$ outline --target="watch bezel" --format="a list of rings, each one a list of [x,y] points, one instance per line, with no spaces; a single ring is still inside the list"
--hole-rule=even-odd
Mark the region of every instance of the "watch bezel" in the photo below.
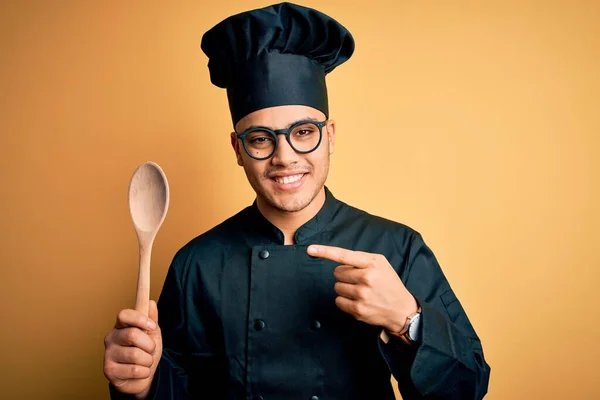
[[[416,342],[420,339],[419,334],[419,324],[421,316],[421,313],[419,312],[410,320],[406,335],[412,342]]]

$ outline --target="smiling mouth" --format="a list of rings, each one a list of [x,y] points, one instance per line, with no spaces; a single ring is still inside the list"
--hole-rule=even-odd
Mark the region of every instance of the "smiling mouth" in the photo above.
[[[296,182],[302,178],[305,174],[304,172],[303,174],[299,174],[281,177],[272,177],[271,179],[280,184],[288,184]]]

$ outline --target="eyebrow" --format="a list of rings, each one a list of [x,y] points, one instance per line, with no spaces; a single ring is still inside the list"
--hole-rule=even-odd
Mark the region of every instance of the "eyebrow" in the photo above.
[[[287,125],[285,129],[289,129],[292,126],[300,122],[307,121],[319,122],[319,119],[312,117],[306,116],[306,117],[296,120]],[[272,127],[261,125],[250,125],[250,126],[243,130],[242,132],[243,132],[250,129],[261,128],[266,128],[274,131],[282,128],[275,129]]]

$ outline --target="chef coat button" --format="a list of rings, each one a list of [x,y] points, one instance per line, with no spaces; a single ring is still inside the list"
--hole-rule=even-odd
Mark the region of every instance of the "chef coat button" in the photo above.
[[[255,330],[260,331],[264,329],[266,325],[264,321],[259,319],[254,322],[254,326]]]
[[[321,325],[321,323],[317,320],[315,320],[311,322],[311,327],[313,330],[317,330],[320,329]]]
[[[267,250],[262,250],[259,252],[259,256],[261,259],[265,259],[268,258],[270,254],[269,253]]]
[[[309,399],[312,400],[319,400],[319,397],[317,396],[313,396]]]

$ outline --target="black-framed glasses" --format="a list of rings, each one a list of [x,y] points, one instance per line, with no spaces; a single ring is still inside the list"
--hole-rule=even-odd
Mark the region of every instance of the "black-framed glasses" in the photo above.
[[[291,127],[287,129],[272,130],[265,127],[253,127],[241,133],[235,135],[241,140],[246,153],[252,158],[259,160],[265,160],[273,156],[278,145],[279,140],[278,135],[285,135],[287,141],[290,145],[297,153],[304,154],[311,153],[319,147],[322,139],[322,128],[326,125],[327,120],[320,122],[309,120],[305,120],[294,123]]]

